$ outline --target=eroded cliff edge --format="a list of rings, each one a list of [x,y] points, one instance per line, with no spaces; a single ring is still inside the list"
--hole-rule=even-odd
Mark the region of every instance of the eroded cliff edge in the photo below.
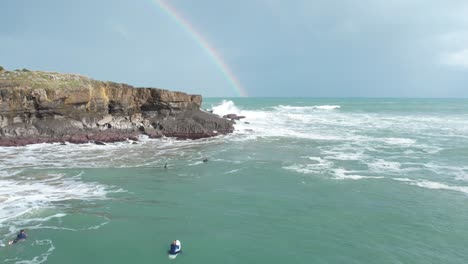
[[[177,92],[154,88],[136,88],[126,84],[98,81],[80,75],[33,71],[24,71],[0,71],[0,146],[14,146],[46,142],[59,142],[84,143],[92,141],[112,142],[130,139],[136,139],[138,135],[145,134],[153,138],[165,136],[183,139],[195,139],[214,136],[233,132],[233,122],[210,113],[205,112],[200,109],[202,99],[201,95],[191,95],[181,92]]]

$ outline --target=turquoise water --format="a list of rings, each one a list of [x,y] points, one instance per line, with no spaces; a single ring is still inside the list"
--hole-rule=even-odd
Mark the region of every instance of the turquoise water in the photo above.
[[[21,228],[27,228],[28,240],[13,246],[0,247],[0,263],[320,263],[467,263],[468,252],[468,100],[441,99],[370,99],[246,98],[226,100],[212,98],[204,100],[204,108],[219,114],[236,113],[247,117],[236,123],[236,132],[231,135],[197,141],[153,140],[142,138],[136,145],[125,142],[100,146],[91,144],[69,145],[42,144],[16,148],[0,148],[0,238],[4,244]],[[184,253],[172,261],[167,258],[166,250],[173,239],[180,239]]]

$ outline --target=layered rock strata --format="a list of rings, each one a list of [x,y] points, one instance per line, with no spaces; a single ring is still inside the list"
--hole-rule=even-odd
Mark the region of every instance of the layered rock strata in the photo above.
[[[164,136],[182,139],[195,139],[214,136],[233,132],[233,122],[210,113],[200,110],[202,99],[201,95],[190,95],[185,93],[153,88],[136,88],[126,84],[97,81],[80,75],[43,72],[17,71],[1,71],[0,76],[0,146],[14,146],[46,142],[59,142],[84,143],[92,141],[111,142],[131,139],[136,140],[138,135],[145,134],[152,138],[156,138]]]

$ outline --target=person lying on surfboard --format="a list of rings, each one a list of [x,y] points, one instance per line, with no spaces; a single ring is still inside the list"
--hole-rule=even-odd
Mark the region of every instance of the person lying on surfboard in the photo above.
[[[14,240],[8,242],[10,243],[7,244],[11,245],[17,243],[17,242],[25,240],[27,238],[27,234],[26,234],[24,229],[23,229],[21,230],[20,231],[20,232]]]
[[[170,250],[167,252],[172,255],[177,255],[175,254],[181,253],[181,244],[179,240],[174,240],[170,245]]]

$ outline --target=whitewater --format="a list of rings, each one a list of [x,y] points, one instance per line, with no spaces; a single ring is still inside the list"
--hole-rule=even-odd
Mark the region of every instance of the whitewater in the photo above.
[[[418,263],[465,263],[468,255],[468,101],[453,99],[391,99],[237,98],[233,99],[207,98],[202,107],[218,115],[235,114],[246,117],[236,121],[235,133],[208,139],[179,141],[170,138],[152,139],[141,137],[138,142],[129,141],[104,145],[84,144],[39,144],[20,147],[0,147],[0,252],[0,263],[90,263],[169,262],[165,253],[172,239],[182,240],[185,252],[175,261],[189,263],[281,263],[294,261],[298,263],[376,263]],[[29,237],[27,241],[13,247],[5,244],[21,229],[26,229]]]

